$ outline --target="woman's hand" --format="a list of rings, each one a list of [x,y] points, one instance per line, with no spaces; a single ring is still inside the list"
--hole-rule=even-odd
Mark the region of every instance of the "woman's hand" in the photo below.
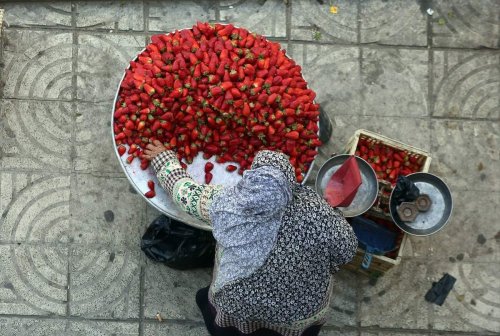
[[[152,160],[159,154],[167,150],[167,148],[158,140],[154,140],[152,144],[151,143],[147,145],[144,151],[144,158],[149,159],[147,160]]]

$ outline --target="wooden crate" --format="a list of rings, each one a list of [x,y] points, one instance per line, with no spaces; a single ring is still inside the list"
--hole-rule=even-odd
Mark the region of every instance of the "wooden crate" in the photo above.
[[[409,154],[425,158],[420,172],[428,172],[431,162],[431,158],[428,152],[410,145],[405,144],[401,142],[371,131],[360,129],[351,137],[346,146],[344,152],[348,154],[355,154],[356,149],[360,138],[365,137],[372,139],[394,148],[407,151]],[[403,233],[403,237],[400,245],[397,251],[397,256],[393,258],[383,256],[373,255],[372,261],[368,270],[361,269],[361,265],[365,251],[359,248],[355,256],[351,262],[343,267],[355,271],[372,276],[377,276],[382,275],[389,270],[400,263],[405,245],[408,239],[407,234]],[[367,217],[377,219],[392,220],[389,213],[385,212],[378,206],[384,196],[380,193],[373,207],[367,213]],[[384,187],[389,189],[393,189],[388,182],[379,180],[379,189]]]
[[[355,133],[350,139],[345,149],[345,153],[350,154],[354,154],[359,141],[360,137],[365,137],[376,140],[388,146],[398,149],[407,151],[410,155],[421,156],[425,157],[425,159],[421,172],[428,172],[430,167],[431,159],[429,153],[423,150],[410,145],[405,144],[397,140],[392,139],[377,133],[362,129],[358,129]]]
[[[408,239],[408,235],[402,232],[402,239],[400,244],[396,252],[394,253],[398,254],[394,257],[390,257],[379,255],[373,255],[371,263],[367,270],[363,269],[361,266],[365,252],[364,250],[358,247],[356,254],[350,263],[343,266],[343,268],[358,272],[370,276],[378,276],[382,275],[391,269],[399,264],[401,260],[403,255],[403,251]],[[368,217],[375,217],[370,214],[368,214]]]

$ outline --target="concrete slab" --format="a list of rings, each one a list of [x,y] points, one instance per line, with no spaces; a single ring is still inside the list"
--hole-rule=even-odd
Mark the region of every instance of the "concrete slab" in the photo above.
[[[134,336],[138,334],[138,323],[124,322],[109,322],[87,321],[69,321],[62,319],[19,318],[8,317],[10,318],[0,318],[0,336],[9,336],[13,335],[20,336],[27,336],[31,335],[44,336],[81,336],[85,335],[94,336],[111,336],[115,335]]]
[[[0,335],[5,336],[15,335],[24,336],[34,335],[45,336],[65,336],[68,334],[64,331],[69,324],[70,323],[62,319],[55,319],[51,320],[35,318],[6,318],[2,317],[0,320]]]
[[[2,172],[0,176],[0,188],[1,192],[0,209],[2,220],[0,227],[0,243],[9,243],[27,244],[36,243],[56,243],[67,244],[73,239],[70,228],[70,177],[62,175],[55,176],[49,175],[38,177],[28,173],[8,173]]]
[[[288,45],[287,52],[302,68],[303,75],[310,85],[315,91],[317,95],[316,100],[330,116],[339,115],[346,115],[355,116],[361,114],[362,107],[362,93],[359,57],[360,53],[358,48],[333,45],[324,45],[298,44],[294,43]]]
[[[392,269],[376,281],[368,279],[363,279],[361,283],[361,294],[360,319],[361,326],[375,326],[383,328],[391,328],[420,330],[425,333],[429,326],[429,304],[424,300],[424,296],[427,290],[431,286],[431,282],[427,280],[428,274],[428,262],[416,259],[405,259],[396,267]]]
[[[0,314],[5,315],[9,314],[24,315],[52,315],[65,316],[67,307],[68,265],[68,255],[69,251],[67,247],[31,245],[27,244],[0,245],[0,262],[2,266],[0,270]]]
[[[499,204],[500,200],[500,192],[472,191],[458,191],[454,193],[454,212],[448,225],[441,231],[430,237],[431,243],[435,257],[452,263],[469,262],[491,262],[500,261],[499,237],[500,227],[491,224],[497,222],[497,215],[491,208],[492,204]]]
[[[429,274],[434,281],[439,280],[444,273],[448,273],[456,278],[457,280],[453,289],[450,293],[443,306],[431,305],[429,306],[431,313],[431,322],[433,329],[460,332],[476,332],[480,334],[497,333],[500,329],[500,311],[497,309],[500,302],[500,287],[498,280],[500,273],[496,263],[443,262],[441,263],[433,263],[429,270]]]
[[[429,114],[427,107],[428,95],[428,84],[427,80],[428,68],[428,52],[424,50],[374,49],[363,48],[362,63],[361,69],[363,86],[363,115],[388,116],[396,116],[405,118],[424,117]]]
[[[148,260],[145,275],[144,306],[144,313],[146,318],[154,318],[158,311],[163,318],[201,321],[202,317],[196,304],[195,299],[196,291],[209,285],[211,280],[211,269],[205,269],[181,271],[171,269],[163,265],[152,262]]]
[[[70,269],[69,314],[73,316],[79,316],[88,318],[135,319],[139,318],[140,286],[140,273],[141,255],[139,249],[124,249],[89,246],[74,246],[71,250]]]
[[[1,101],[1,109],[2,123],[0,127],[0,132],[3,136],[0,146],[3,154],[0,158],[0,165],[2,169],[15,171],[19,169],[31,171],[35,170],[42,171],[49,169],[53,171],[69,170],[71,166],[71,137],[74,115],[71,103],[59,101],[49,101],[25,99],[5,99]]]
[[[346,0],[336,1],[334,5],[338,7],[338,14],[332,14],[330,11],[330,3],[327,1],[314,1],[301,0],[291,2],[291,19],[290,23],[291,29],[291,38],[294,40],[300,40],[322,42],[359,43],[358,24],[358,2]]]
[[[140,31],[144,30],[144,14],[142,2],[132,1],[122,1],[118,2],[110,1],[103,1],[97,7],[93,1],[77,1],[74,6],[76,13],[76,27],[94,30],[111,30]]]
[[[359,18],[361,43],[372,43],[392,45],[419,46],[423,46],[427,45],[427,14],[421,4],[422,2],[415,1],[411,2],[404,0],[391,1],[378,0],[374,1],[361,1],[359,5],[360,9]]]
[[[64,3],[56,1],[39,3],[33,2],[19,3],[21,2],[5,2],[1,5],[5,10],[5,15],[4,20],[6,25],[11,27],[15,26],[28,27],[67,27],[71,26],[71,6],[70,2]]]
[[[13,98],[67,100],[72,99],[72,37],[70,32],[58,32],[11,29],[5,29],[3,36],[3,61],[2,78],[5,84],[3,91],[3,98]]]
[[[89,34],[81,34],[78,36],[77,81],[77,98],[81,100],[100,103],[105,102],[111,104],[115,96],[120,81],[124,74],[125,70],[129,63],[145,46],[145,42],[144,38],[138,36],[118,34],[117,35]]]
[[[286,19],[286,2],[282,0],[252,1],[248,1],[244,2],[231,0],[224,0],[220,2],[220,20],[233,23],[238,26],[244,27],[251,31],[265,36],[282,38],[287,36]]]
[[[461,52],[444,50],[446,51],[434,51],[433,56],[433,94],[435,101],[434,105],[433,116],[452,118],[482,119],[499,120],[500,112],[498,98],[500,94],[500,54],[492,52]]]
[[[156,1],[148,2],[146,6],[148,13],[149,31],[167,33],[172,31],[191,27],[198,21],[204,22],[216,20],[216,6],[213,2],[204,0],[202,1],[178,1],[170,0],[160,2]]]
[[[83,172],[92,172],[94,171],[106,173],[115,173],[122,176],[122,171],[116,156],[109,154],[114,152],[115,145],[110,135],[112,130],[111,124],[112,102],[98,103],[91,103],[81,102],[76,105],[75,150],[74,166],[76,171]]]
[[[500,13],[497,9],[498,3],[494,0],[489,0],[478,2],[464,0],[460,0],[451,2],[444,0],[438,0],[433,2],[433,8],[435,12],[432,19],[433,43],[435,46],[446,47],[481,48],[479,47],[496,48],[500,47],[500,28],[499,24],[500,20]]]
[[[196,325],[188,324],[171,323],[170,321],[165,321],[163,322],[149,322],[145,324],[144,330],[147,335],[156,336],[170,335],[187,336],[210,336],[204,325],[200,325],[198,322]]]
[[[500,160],[500,123],[481,121],[435,120],[431,122],[432,155],[435,159],[432,163],[431,172],[443,177],[452,189],[457,192],[465,190],[500,191],[500,179],[497,167]]]
[[[140,197],[129,192],[128,181],[124,178],[116,178],[96,177],[86,174],[79,174],[74,178],[71,199],[71,209],[72,217],[71,222],[75,243],[88,244],[101,244],[106,246],[129,247],[134,251],[139,247],[142,230],[146,204]]]
[[[335,281],[335,286],[333,290],[332,299],[330,306],[331,310],[330,318],[328,320],[325,325],[330,326],[330,325],[339,326],[355,326],[357,323],[357,318],[356,313],[358,310],[357,294],[358,290],[358,276],[354,273],[346,270],[342,270],[336,274]]]

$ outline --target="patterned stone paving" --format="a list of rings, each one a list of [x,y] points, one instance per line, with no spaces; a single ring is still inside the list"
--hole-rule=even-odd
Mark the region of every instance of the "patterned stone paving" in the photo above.
[[[452,189],[455,202],[454,215],[445,230],[430,237],[410,237],[402,263],[377,281],[343,270],[338,274],[331,314],[322,335],[377,336],[423,335],[492,335],[500,333],[500,246],[498,221],[500,198],[500,3],[496,0],[300,0],[139,1],[1,2],[4,11],[0,56],[0,335],[169,335],[190,336],[207,335],[193,298],[197,289],[210,283],[210,269],[179,273],[146,260],[139,248],[139,239],[147,224],[158,214],[133,192],[114,158],[109,131],[112,100],[126,64],[143,47],[151,34],[192,26],[195,21],[232,22],[278,41],[300,65],[333,125],[332,140],[322,148],[318,161],[320,165],[334,152],[339,152],[356,129],[366,128],[428,150],[433,158],[430,171],[443,177]],[[422,299],[426,291],[446,271],[459,279],[443,307],[428,304]],[[329,12],[330,4],[338,7],[337,15]],[[160,323],[154,316],[159,312],[164,320]],[[426,13],[427,7],[435,11],[431,17]]]

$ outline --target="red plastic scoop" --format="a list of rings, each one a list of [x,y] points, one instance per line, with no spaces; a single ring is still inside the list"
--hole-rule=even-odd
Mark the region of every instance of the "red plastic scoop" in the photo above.
[[[362,182],[359,168],[355,156],[350,156],[331,177],[324,191],[324,197],[331,206],[336,207],[346,207],[350,205],[354,198]]]

